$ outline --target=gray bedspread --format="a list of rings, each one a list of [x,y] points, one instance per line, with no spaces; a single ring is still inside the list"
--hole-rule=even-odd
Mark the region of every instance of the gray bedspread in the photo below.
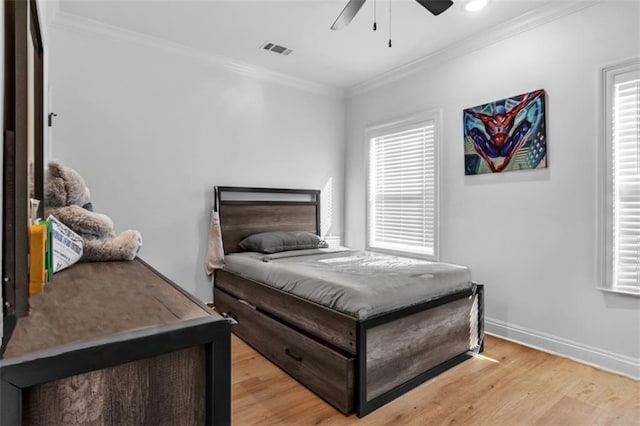
[[[255,280],[362,320],[412,305],[424,302],[471,287],[471,271],[466,267],[462,266],[345,249],[315,249],[279,253],[272,255],[251,252],[230,254],[225,257],[225,270]]]

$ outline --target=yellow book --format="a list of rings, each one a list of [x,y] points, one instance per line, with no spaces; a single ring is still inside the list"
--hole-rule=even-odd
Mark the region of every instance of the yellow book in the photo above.
[[[44,224],[38,224],[30,226],[30,238],[29,243],[30,247],[29,254],[30,261],[29,268],[29,295],[33,296],[43,291],[45,283],[47,279],[46,264],[47,230],[47,226]]]

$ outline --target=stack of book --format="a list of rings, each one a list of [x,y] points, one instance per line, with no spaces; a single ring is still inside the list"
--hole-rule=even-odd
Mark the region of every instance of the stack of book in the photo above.
[[[45,283],[51,281],[54,273],[75,263],[81,258],[83,251],[82,238],[53,216],[50,215],[46,220],[34,219],[30,227],[29,234],[30,238],[29,263],[29,295],[33,296],[43,291]]]

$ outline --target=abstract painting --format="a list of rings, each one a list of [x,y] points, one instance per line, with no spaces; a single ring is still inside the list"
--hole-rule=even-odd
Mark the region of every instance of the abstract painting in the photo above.
[[[541,89],[535,91],[465,109],[463,113],[464,146],[465,158],[465,175],[472,175],[488,173],[499,173],[516,170],[546,168],[547,164],[546,130],[545,123],[545,91]]]

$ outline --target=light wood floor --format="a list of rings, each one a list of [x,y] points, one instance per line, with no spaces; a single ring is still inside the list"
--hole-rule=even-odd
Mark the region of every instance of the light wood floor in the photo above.
[[[344,416],[233,335],[232,342],[232,420],[234,425],[404,425],[457,424],[518,425],[535,424],[558,425],[589,425],[593,424],[640,425],[640,382],[606,372],[563,358],[551,355],[490,336],[486,336],[484,358],[473,358],[434,378],[361,419],[354,415]]]

